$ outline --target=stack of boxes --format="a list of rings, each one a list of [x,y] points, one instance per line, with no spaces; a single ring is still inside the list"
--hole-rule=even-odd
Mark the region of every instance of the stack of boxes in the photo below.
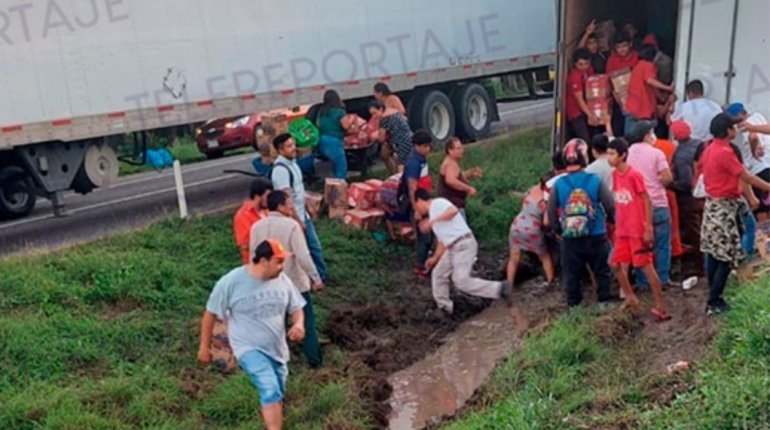
[[[611,93],[609,79],[607,75],[595,75],[587,78],[585,86],[586,100],[589,111],[593,114],[588,119],[589,125],[594,126],[599,126],[603,124],[596,122],[596,118],[604,118],[609,116],[610,102]]]
[[[257,131],[257,147],[261,157],[262,163],[268,165],[273,164],[278,155],[272,143],[275,137],[288,132],[289,123],[288,118],[285,114],[262,115],[261,122],[261,126]]]

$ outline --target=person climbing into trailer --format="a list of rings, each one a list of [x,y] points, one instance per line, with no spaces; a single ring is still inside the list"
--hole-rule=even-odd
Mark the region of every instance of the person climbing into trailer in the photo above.
[[[511,306],[512,287],[508,282],[495,282],[472,277],[471,273],[477,257],[478,244],[470,228],[461,214],[459,209],[448,200],[443,198],[433,198],[430,192],[424,189],[418,189],[415,193],[415,211],[422,219],[418,225],[423,234],[428,234],[432,231],[438,239],[438,245],[433,255],[426,262],[426,268],[432,271],[431,278],[433,297],[439,309],[449,315],[453,314],[454,306],[450,296],[450,282],[458,289],[470,295],[491,299],[501,299]]]
[[[595,74],[602,74],[606,73],[608,57],[606,52],[601,51],[601,49],[596,31],[596,20],[593,20],[587,27],[583,36],[578,44],[578,48],[585,48],[591,53],[591,65]]]

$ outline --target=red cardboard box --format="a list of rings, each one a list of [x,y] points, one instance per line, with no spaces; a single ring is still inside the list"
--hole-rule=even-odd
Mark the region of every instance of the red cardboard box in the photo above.
[[[359,210],[353,209],[347,211],[345,215],[344,222],[345,224],[358,229],[367,230],[373,230],[377,228],[384,218],[386,212],[377,209],[369,210]]]
[[[595,75],[586,79],[585,90],[587,101],[600,100],[606,100],[611,96],[609,76],[605,75]]]
[[[374,208],[377,195],[376,189],[364,183],[352,183],[348,189],[348,203],[350,207],[360,210],[366,210]]]
[[[384,182],[382,187],[380,190],[380,201],[383,208],[393,210],[398,207],[397,198],[398,190],[401,178],[401,174],[397,174],[390,177]]]
[[[609,117],[609,100],[594,100],[587,103],[589,110],[594,116],[590,117],[588,123],[592,126],[600,126],[604,124],[598,123],[594,120],[594,117],[602,118]]]
[[[384,184],[384,181],[376,179],[370,179],[364,182],[366,184],[373,188],[378,192],[381,190]]]
[[[334,219],[341,219],[345,217],[345,214],[348,208],[348,189],[346,181],[339,179],[328,178],[325,182],[324,198],[329,208],[329,218]]]

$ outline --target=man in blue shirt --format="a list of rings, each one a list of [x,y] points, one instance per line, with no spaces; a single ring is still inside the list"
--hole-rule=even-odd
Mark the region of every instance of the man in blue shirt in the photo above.
[[[602,303],[610,301],[611,270],[608,263],[609,253],[606,224],[614,222],[614,201],[611,193],[598,176],[583,171],[587,165],[587,144],[581,139],[573,139],[564,146],[563,153],[564,160],[567,167],[567,174],[559,179],[551,191],[548,203],[548,218],[550,226],[562,237],[561,254],[563,277],[567,295],[567,302],[570,307],[579,305],[583,299],[581,286],[586,266],[590,267],[596,279],[598,301]]]
[[[430,232],[422,233],[418,225],[421,216],[415,214],[416,200],[415,194],[418,188],[433,193],[432,179],[430,175],[427,157],[430,153],[433,141],[432,136],[426,130],[419,130],[411,137],[414,148],[407,159],[404,169],[403,178],[409,202],[408,211],[412,219],[416,236],[416,249],[417,255],[415,273],[422,278],[428,277],[425,265],[432,245],[432,236]]]

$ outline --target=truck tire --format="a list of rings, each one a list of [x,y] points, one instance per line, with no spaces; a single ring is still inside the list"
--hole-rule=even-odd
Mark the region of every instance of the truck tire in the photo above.
[[[0,167],[0,219],[6,220],[22,218],[30,214],[35,206],[37,197],[32,179],[26,171],[20,167],[13,165]]]
[[[425,129],[432,135],[434,142],[441,145],[445,144],[447,140],[455,134],[455,115],[452,103],[448,96],[442,92],[437,90],[433,90],[425,93],[416,95],[410,102],[408,113],[409,113],[410,124],[413,130]]]
[[[458,87],[452,94],[452,100],[456,113],[457,133],[463,138],[470,141],[476,141],[490,136],[493,108],[492,103],[492,99],[486,89],[477,83]]]

